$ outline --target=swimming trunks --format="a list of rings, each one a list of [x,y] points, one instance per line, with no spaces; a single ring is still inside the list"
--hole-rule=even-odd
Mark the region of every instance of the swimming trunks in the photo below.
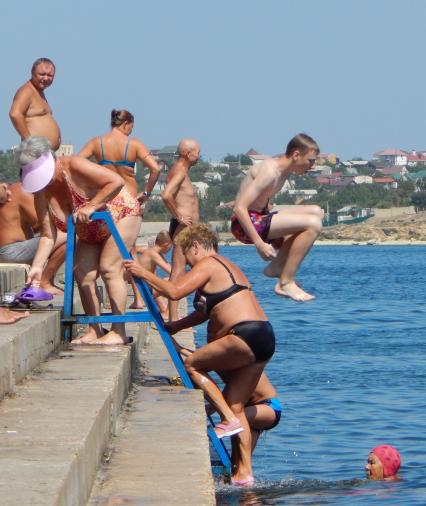
[[[105,160],[104,151],[103,140],[101,136],[100,138],[100,143],[101,147],[102,159],[97,163],[100,165],[108,165],[125,166],[129,167],[133,169],[135,168],[136,164],[135,162],[131,162],[127,160],[127,153],[130,141],[127,142],[123,159],[118,161],[113,161],[106,159]]]
[[[169,234],[171,239],[173,239],[176,232],[176,230],[180,223],[178,219],[174,217],[173,216],[170,220],[169,229]]]
[[[269,232],[273,215],[277,214],[277,211],[269,212],[266,207],[262,212],[251,210],[248,211],[250,219],[254,226],[258,234],[264,242],[272,244],[277,250],[281,247],[283,240],[282,238],[274,239],[268,239]],[[254,244],[246,234],[240,223],[234,214],[231,218],[231,232],[236,239],[245,244]]]
[[[27,240],[14,242],[0,247],[0,262],[11,263],[18,263],[31,264],[34,258],[39,243],[40,237],[34,237]]]
[[[274,411],[275,415],[275,419],[274,423],[270,426],[266,428],[262,429],[255,429],[259,432],[262,432],[264,430],[269,430],[277,426],[280,420],[282,412],[282,405],[280,401],[277,397],[265,399],[253,403],[246,406],[266,405]]]
[[[275,349],[275,336],[272,326],[269,321],[260,321],[253,320],[237,323],[229,332],[229,334],[233,334],[242,339],[250,348],[254,355],[257,362],[264,362],[269,360],[273,356]]]
[[[215,260],[221,264],[227,271],[233,283],[230,287],[226,289],[219,292],[211,293],[206,292],[200,289],[197,291],[200,296],[204,297],[205,300],[206,314],[209,315],[214,306],[227,299],[233,295],[243,290],[250,290],[249,286],[237,284],[235,279],[232,273],[225,263],[215,256],[210,256]]]
[[[97,211],[109,211],[114,222],[116,223],[127,216],[140,216],[141,210],[139,201],[134,197],[131,196],[127,189],[124,186],[117,195],[109,201],[101,208]],[[109,237],[110,232],[106,223],[104,220],[97,220],[87,223],[80,223],[76,224],[76,232],[80,240],[93,244],[98,244],[103,242]],[[72,186],[65,172],[63,173],[71,194],[72,200],[73,213],[74,213],[89,203],[90,199],[79,194]]]

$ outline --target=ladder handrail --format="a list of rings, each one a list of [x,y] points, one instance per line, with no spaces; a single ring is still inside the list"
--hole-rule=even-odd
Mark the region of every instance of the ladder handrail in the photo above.
[[[118,321],[142,321],[155,323],[156,327],[179,375],[185,387],[191,389],[195,388],[185,368],[181,357],[176,350],[171,337],[165,326],[162,316],[147,285],[142,279],[135,276],[134,281],[149,311],[135,311],[122,315],[103,314],[99,316],[73,315],[74,279],[73,271],[74,267],[75,239],[75,225],[71,214],[67,222],[67,231],[64,298],[64,303],[62,323],[66,325],[64,337],[67,341],[71,338],[70,325],[77,323],[96,323]],[[108,211],[97,211],[90,216],[90,220],[104,220],[118,248],[123,260],[132,260],[133,258],[127,249]],[[210,440],[225,468],[230,472],[231,466],[229,454],[222,440],[218,438],[213,429],[214,423],[209,415],[211,426],[207,430]]]

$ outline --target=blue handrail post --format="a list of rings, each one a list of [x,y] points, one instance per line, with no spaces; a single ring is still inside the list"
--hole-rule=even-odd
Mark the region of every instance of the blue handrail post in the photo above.
[[[69,216],[67,222],[67,234],[66,249],[65,272],[64,301],[63,313],[64,319],[72,316],[73,312],[74,284],[74,275],[73,271],[74,267],[75,237],[75,227],[73,221],[72,216]],[[64,328],[64,339],[67,341],[71,340],[71,328],[69,325]]]

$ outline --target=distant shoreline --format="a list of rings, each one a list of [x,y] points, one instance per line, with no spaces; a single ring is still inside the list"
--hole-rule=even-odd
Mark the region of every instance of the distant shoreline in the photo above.
[[[366,241],[337,240],[336,240],[318,240],[313,244],[319,246],[367,246],[404,246],[419,245],[426,246],[426,241],[407,241],[403,240],[382,242]],[[225,239],[220,238],[220,233],[219,235],[220,241],[220,245],[233,246],[242,246],[255,247],[251,244],[244,244],[240,242],[236,241],[228,241]]]

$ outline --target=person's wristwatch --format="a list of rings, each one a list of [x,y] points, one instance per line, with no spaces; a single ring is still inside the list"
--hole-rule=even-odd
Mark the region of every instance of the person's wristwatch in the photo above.
[[[144,191],[143,194],[143,196],[149,198],[151,196],[151,192],[148,192]]]

